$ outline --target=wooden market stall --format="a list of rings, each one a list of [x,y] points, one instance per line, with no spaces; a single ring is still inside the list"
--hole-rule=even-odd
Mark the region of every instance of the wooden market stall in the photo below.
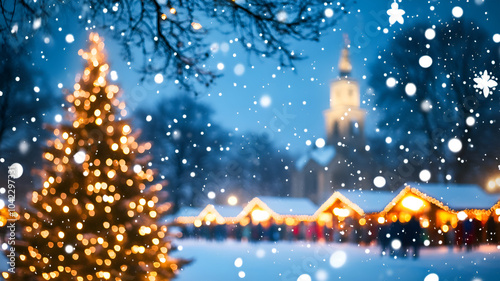
[[[319,226],[322,230],[325,241],[336,241],[340,242],[351,241],[356,241],[356,236],[360,227],[359,222],[364,215],[364,211],[359,206],[348,199],[339,192],[334,192],[317,210],[314,215]]]
[[[314,239],[313,234],[309,228],[309,224],[315,221],[314,214],[318,207],[310,200],[306,198],[278,197],[263,196],[253,198],[244,208],[237,218],[237,223],[243,227],[243,237],[250,237],[251,240],[256,240],[267,239],[275,241],[280,240],[291,240]]]
[[[307,222],[314,221],[314,214],[317,208],[318,207],[307,198],[279,197],[262,196],[253,198],[243,209],[236,219],[240,224],[245,225],[251,222],[254,224],[260,223],[267,224],[273,221],[277,224],[285,223],[288,225],[295,225],[302,221]]]
[[[447,234],[450,230],[455,229],[460,225],[460,222],[469,219],[477,221],[480,225],[485,223],[491,213],[490,208],[498,199],[496,196],[485,193],[483,189],[476,185],[454,184],[434,184],[410,183],[402,188],[390,203],[379,213],[380,217],[384,217],[386,221],[390,223],[398,220],[402,223],[406,223],[414,216],[419,219],[422,228],[428,237],[428,243],[435,245],[439,245],[451,242]]]
[[[497,227],[500,219],[500,198],[498,194],[488,194],[477,185],[411,183],[402,187],[398,191],[362,190],[343,190],[334,192],[319,208],[307,198],[277,197],[262,196],[253,198],[243,208],[239,206],[209,205],[202,209],[196,208],[181,208],[176,217],[174,222],[192,229],[201,236],[217,239],[215,233],[227,233],[227,237],[252,240],[273,239],[343,241],[368,244],[377,241],[378,233],[388,232],[395,224],[405,225],[413,217],[417,219],[423,233],[422,243],[429,245],[449,244],[460,240],[453,237],[456,232],[459,237],[464,232],[471,233],[467,229],[472,221],[475,229],[475,243],[500,240],[486,235],[485,226],[488,231]]]
[[[216,223],[217,224],[226,224],[235,223],[237,216],[241,211],[241,208],[237,206],[232,206],[216,205],[208,204],[206,207],[200,210],[199,208],[184,208],[180,210],[178,215],[175,220],[177,223],[184,224],[192,224],[196,227],[200,227],[203,223],[208,225]]]
[[[165,218],[165,222],[169,222],[172,220],[175,222],[179,224],[193,224],[196,218],[200,213],[202,210],[201,208],[189,207],[181,207],[177,213],[173,216],[170,216],[170,215]]]
[[[500,222],[500,200],[493,206],[492,206],[491,210],[489,211],[491,211],[493,216],[494,216],[496,222]]]
[[[229,206],[208,204],[206,207],[197,212],[197,208],[184,208],[179,211],[180,215],[176,217],[175,222],[183,226],[183,237],[201,237],[209,239],[215,239],[220,240],[226,238],[228,233],[228,225],[235,224],[237,215],[241,212],[241,208],[238,206]]]
[[[385,218],[380,216],[380,212],[388,205],[395,196],[394,192],[390,191],[370,190],[366,191],[362,190],[345,190],[340,191],[346,199],[357,206],[363,211],[363,215],[359,218],[358,223],[359,224],[361,233],[359,235],[360,239],[357,241],[365,244],[370,244],[376,242],[380,226],[381,227],[387,225]]]

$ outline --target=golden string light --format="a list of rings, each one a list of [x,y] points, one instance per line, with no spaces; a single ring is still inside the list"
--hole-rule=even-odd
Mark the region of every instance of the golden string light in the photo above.
[[[20,263],[16,269],[35,274],[46,280],[56,279],[63,280],[122,280],[120,271],[125,273],[130,266],[146,269],[136,274],[135,279],[157,280],[161,275],[162,279],[170,279],[179,268],[178,261],[168,257],[169,243],[164,240],[166,229],[155,224],[159,214],[156,205],[158,198],[147,191],[160,191],[162,185],[147,189],[144,183],[154,181],[154,171],[147,169],[136,175],[132,168],[136,155],[144,153],[152,147],[150,143],[138,144],[130,126],[115,115],[125,117],[127,113],[125,103],[116,99],[120,87],[108,83],[107,78],[110,67],[105,61],[104,43],[97,33],[91,33],[89,37],[91,44],[89,51],[80,50],[78,54],[87,61],[87,66],[73,85],[74,91],[65,98],[71,104],[69,112],[74,115],[69,121],[70,126],[62,125],[52,131],[57,139],[47,142],[49,149],[42,155],[52,166],[46,169],[41,190],[32,192],[32,203],[36,212],[23,214],[25,240],[44,238],[47,243],[27,248],[27,252],[19,253]],[[95,257],[95,264],[86,264],[79,261],[83,255]],[[137,229],[141,238],[127,234],[133,229]],[[50,226],[40,222],[54,218],[54,223]],[[130,220],[117,219],[122,213],[126,213]],[[7,280],[12,279],[7,271],[1,274]],[[73,157],[82,150],[85,157]],[[146,214],[139,221],[134,217],[139,214]],[[175,14],[173,7],[169,13]]]
[[[204,221],[215,221],[219,224],[232,224],[239,223],[245,225],[249,217],[255,211],[256,216],[261,216],[265,216],[265,220],[272,218],[277,221],[283,221],[288,225],[294,225],[301,221],[326,221],[331,220],[333,214],[340,217],[350,216],[354,213],[348,211],[351,209],[360,217],[358,222],[362,225],[366,224],[368,220],[376,220],[379,224],[383,224],[387,221],[386,216],[399,202],[404,202],[405,208],[415,211],[419,211],[425,206],[425,202],[436,206],[449,214],[455,215],[461,212],[465,213],[476,218],[487,217],[494,213],[498,216],[500,215],[500,200],[489,209],[476,209],[454,210],[450,208],[442,201],[432,197],[411,186],[405,186],[380,212],[367,213],[359,206],[348,199],[339,192],[334,192],[331,197],[324,202],[312,216],[302,215],[281,215],[273,210],[257,197],[251,200],[236,217],[225,217],[220,214],[213,205],[209,204],[198,214],[193,216],[180,216],[176,218],[176,222],[183,224],[192,224],[196,227],[200,227]],[[330,213],[324,212],[334,206],[337,201],[347,207],[342,208],[336,207]],[[422,223],[428,226],[429,221]],[[260,220],[256,217],[254,219]]]

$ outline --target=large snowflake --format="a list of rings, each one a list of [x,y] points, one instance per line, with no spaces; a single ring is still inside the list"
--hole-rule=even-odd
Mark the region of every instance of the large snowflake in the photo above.
[[[485,72],[480,72],[480,76],[479,77],[476,73],[476,77],[474,78],[474,82],[477,83],[473,86],[478,90],[476,91],[482,90],[485,97],[487,98],[490,94],[492,90],[495,90],[495,88],[498,84],[496,80],[497,80],[497,78],[488,74],[487,70],[483,71]]]
[[[396,0],[391,5],[391,9],[388,10],[387,13],[390,16],[389,21],[389,22],[391,26],[395,23],[397,22],[401,24],[405,23],[404,22],[404,20],[403,16],[405,13],[405,11],[401,9],[399,9],[399,6]]]

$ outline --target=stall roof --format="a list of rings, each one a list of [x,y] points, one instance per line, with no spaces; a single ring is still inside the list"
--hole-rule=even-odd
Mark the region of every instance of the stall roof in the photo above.
[[[199,214],[202,210],[202,208],[190,207],[181,207],[177,213],[174,215],[177,217],[185,217],[198,216]]]
[[[257,198],[259,199],[275,212],[281,215],[289,216],[303,215],[310,216],[314,214],[318,207],[310,199],[306,198],[284,197],[277,197],[263,196]]]
[[[320,215],[320,214],[326,210],[336,202],[337,200],[342,202],[347,205],[360,215],[364,215],[364,212],[359,206],[348,199],[341,193],[337,191],[336,191],[316,210],[315,215],[316,216]]]
[[[340,193],[353,203],[360,207],[365,213],[374,213],[382,211],[394,198],[398,194],[390,191],[366,190],[341,190]]]
[[[227,218],[234,218],[238,216],[241,212],[242,211],[242,207],[238,206],[222,205],[214,205],[214,208],[222,217]]]
[[[261,197],[255,197],[244,207],[243,211],[239,214],[238,218],[241,218],[247,215],[251,212],[253,208],[257,206],[269,212],[274,218],[293,217],[301,217],[304,219],[310,219],[314,214],[318,207],[310,200],[306,198],[282,197],[277,197],[263,196]]]
[[[174,221],[179,217],[195,217],[199,215],[199,214],[202,210],[202,208],[188,207],[181,207],[177,213],[175,214],[170,214],[163,217],[163,221],[167,223],[173,222]]]
[[[498,202],[500,198],[499,194],[487,194],[482,188],[477,185],[469,184],[438,184],[416,183],[409,183],[406,185],[418,190],[422,193],[439,201],[444,205],[453,210],[460,210],[473,209],[488,210],[494,206]],[[400,188],[404,190],[404,187]]]

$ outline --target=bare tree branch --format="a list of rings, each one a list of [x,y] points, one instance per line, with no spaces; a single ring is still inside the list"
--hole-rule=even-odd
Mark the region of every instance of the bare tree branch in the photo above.
[[[141,57],[142,65],[139,70],[144,80],[151,74],[161,73],[181,86],[189,90],[195,90],[197,85],[209,86],[218,75],[205,64],[211,55],[208,35],[216,33],[235,34],[238,42],[250,53],[260,57],[275,57],[283,67],[293,67],[293,62],[300,58],[291,48],[291,41],[296,40],[319,40],[322,32],[335,24],[342,15],[346,13],[346,4],[356,0],[345,0],[333,3],[322,0],[299,1],[295,0],[215,0],[211,1],[159,0],[110,0],[106,1],[96,0],[65,1],[61,0],[39,0],[35,2],[27,0],[0,0],[1,18],[0,29],[2,41],[22,41],[25,34],[34,32],[30,29],[34,19],[42,19],[42,23],[46,24],[49,18],[57,13],[73,9],[81,15],[83,23],[107,32],[121,44],[124,57],[128,62]],[[333,17],[325,17],[325,9],[331,9],[334,13]],[[141,50],[139,54],[134,50]]]

